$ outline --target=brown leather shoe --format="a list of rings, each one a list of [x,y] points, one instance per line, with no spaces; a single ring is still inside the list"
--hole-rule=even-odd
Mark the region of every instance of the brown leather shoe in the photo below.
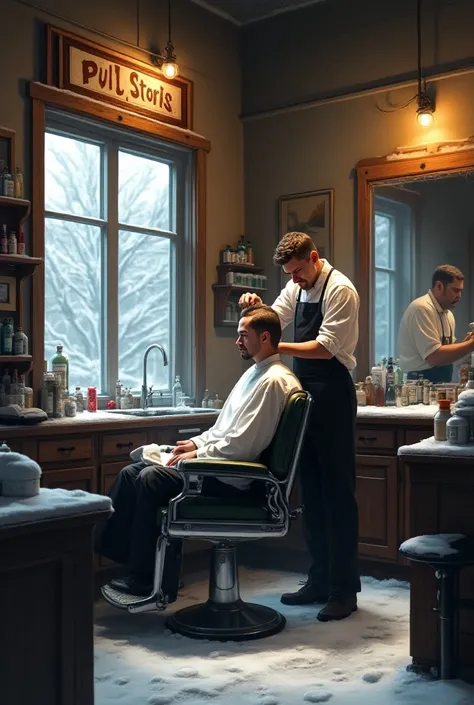
[[[322,622],[326,622],[336,620],[340,620],[350,616],[353,612],[357,610],[357,599],[356,595],[348,595],[332,594],[327,603],[319,613],[316,618]]]
[[[324,604],[328,599],[328,593],[308,581],[297,591],[292,593],[284,593],[280,598],[282,603],[288,605],[302,605],[316,603]]]

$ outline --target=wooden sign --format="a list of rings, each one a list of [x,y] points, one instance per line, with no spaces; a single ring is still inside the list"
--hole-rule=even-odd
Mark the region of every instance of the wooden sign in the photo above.
[[[48,27],[48,83],[104,102],[110,103],[136,113],[170,124],[189,129],[192,129],[191,110],[191,100],[192,86],[191,82],[180,77],[172,80],[165,78],[161,72],[150,65],[131,58],[54,27]],[[56,82],[54,76],[54,53],[59,61]]]

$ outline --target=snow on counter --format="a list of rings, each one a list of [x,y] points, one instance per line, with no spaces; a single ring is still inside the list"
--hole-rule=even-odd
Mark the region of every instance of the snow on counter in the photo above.
[[[403,456],[418,456],[453,457],[472,457],[474,461],[474,443],[460,445],[456,445],[443,441],[436,441],[433,436],[414,444],[401,446],[398,450],[398,455]]]
[[[438,409],[438,405],[429,405],[417,404],[404,407],[390,406],[386,407],[366,406],[357,406],[357,417],[364,419],[378,418],[397,419],[433,419]]]
[[[0,496],[0,526],[14,525],[62,518],[66,516],[77,515],[82,515],[98,511],[112,509],[112,503],[109,497],[90,493],[80,490],[67,490],[59,488],[55,489],[41,488],[39,495],[28,498],[4,497]]]

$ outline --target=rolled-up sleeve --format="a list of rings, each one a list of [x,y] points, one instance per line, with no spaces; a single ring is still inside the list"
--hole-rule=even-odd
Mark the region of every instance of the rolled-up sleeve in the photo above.
[[[319,343],[335,357],[341,349],[345,349],[346,343],[352,339],[354,332],[354,327],[358,328],[359,300],[358,294],[354,290],[347,286],[339,286],[333,290],[327,298],[325,305],[324,317],[318,334],[315,340]]]

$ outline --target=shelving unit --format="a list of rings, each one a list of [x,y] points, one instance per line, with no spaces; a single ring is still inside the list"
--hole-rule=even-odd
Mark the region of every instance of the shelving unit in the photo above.
[[[226,284],[226,274],[230,272],[262,274],[263,268],[249,264],[234,263],[230,264],[221,264],[216,267],[218,280],[212,287],[214,295],[214,327],[227,327],[236,329],[237,321],[229,321],[225,319],[225,313],[227,305],[230,300],[237,300],[240,295],[245,292],[250,290],[256,293],[263,293],[268,289],[260,287],[230,284]]]
[[[41,258],[19,255],[0,254],[0,284],[15,286],[15,305],[0,302],[0,319],[13,317],[15,326],[23,326],[24,313],[23,284],[25,278],[31,277],[43,262]],[[8,232],[14,230],[18,236],[19,230],[23,223],[30,213],[30,204],[29,200],[0,196],[0,228],[5,224]],[[0,368],[4,367],[15,368],[22,374],[29,372],[33,366],[33,359],[31,355],[0,355]]]

